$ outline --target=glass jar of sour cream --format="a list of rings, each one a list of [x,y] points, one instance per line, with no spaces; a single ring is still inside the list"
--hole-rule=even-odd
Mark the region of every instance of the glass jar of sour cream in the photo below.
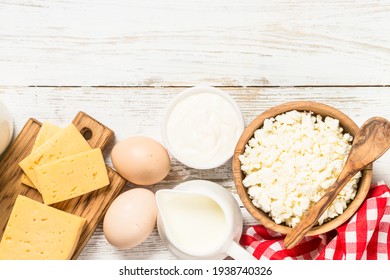
[[[233,155],[236,144],[244,129],[244,121],[240,109],[234,100],[226,93],[216,88],[207,86],[197,86],[186,90],[182,92],[173,99],[167,110],[162,123],[162,137],[165,145],[172,156],[182,163],[190,167],[198,169],[208,169],[217,167],[228,161]]]
[[[9,111],[4,103],[0,100],[0,155],[4,152],[7,147],[12,139],[13,133],[13,121]]]

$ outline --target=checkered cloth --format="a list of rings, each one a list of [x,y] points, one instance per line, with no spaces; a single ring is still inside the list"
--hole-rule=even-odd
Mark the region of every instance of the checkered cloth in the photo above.
[[[387,185],[383,181],[372,186],[365,201],[354,215],[345,223],[336,229],[328,233],[310,237],[305,237],[298,245],[291,249],[284,249],[283,242],[285,236],[271,231],[260,225],[251,226],[245,229],[239,243],[258,259],[274,260],[279,259],[309,260],[316,259],[322,260],[327,259],[337,260],[344,259],[363,260],[386,259],[390,259],[390,191]]]

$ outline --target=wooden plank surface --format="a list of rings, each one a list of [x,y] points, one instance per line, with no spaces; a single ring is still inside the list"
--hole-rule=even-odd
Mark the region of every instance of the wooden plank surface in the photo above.
[[[333,85],[390,85],[390,0],[295,1],[285,0],[270,1],[264,0],[190,0],[186,1],[170,0],[155,1],[101,0],[92,1],[84,0],[47,1],[42,0],[0,0],[0,85],[31,86],[111,86],[186,86],[204,83],[219,86],[250,86]]]
[[[4,87],[0,88],[0,97],[8,106],[15,120],[15,130],[17,134],[27,119],[31,117],[56,123],[60,125],[65,125],[74,114],[80,110],[86,112],[113,129],[116,135],[116,142],[132,135],[145,135],[161,141],[160,128],[161,116],[172,98],[185,88],[175,87],[153,88],[91,87]],[[382,116],[390,120],[390,87],[327,87],[323,88],[313,87],[285,87],[267,88],[255,87],[251,88],[229,87],[220,88],[229,93],[237,102],[241,109],[247,124],[263,111],[271,107],[285,102],[309,100],[324,103],[335,107],[349,116],[359,125],[372,116]],[[144,243],[130,250],[118,250],[114,248],[106,241],[100,224],[80,255],[79,259],[171,259],[175,258],[166,250],[155,229],[152,234]],[[172,168],[170,173],[164,181],[151,187],[153,191],[163,188],[171,188],[184,180],[201,179],[211,180],[220,184],[229,189],[239,201],[232,179],[231,162],[212,170],[197,170],[189,168],[172,159]],[[387,153],[374,164],[373,181],[385,180],[389,185],[390,181],[390,153]],[[242,209],[245,225],[255,223],[254,219],[248,214],[246,210]],[[109,166],[111,165],[109,153],[105,152],[105,157]],[[128,183],[124,190],[135,186]],[[108,150],[113,146],[114,142],[109,145]]]
[[[377,115],[390,118],[390,0],[295,1],[285,0],[268,1],[264,0],[190,0],[186,1],[172,0],[97,0],[93,1],[81,0],[48,1],[42,0],[0,0],[0,98],[8,105],[14,118],[16,135],[30,117],[64,126],[79,111],[85,111],[115,131],[117,141],[131,135],[145,135],[161,141],[160,128],[161,117],[170,100],[185,87],[203,84],[218,86],[230,93],[241,107],[246,123],[266,109],[284,102],[310,100],[324,103],[340,109],[360,125],[368,118]],[[131,250],[118,250],[107,244],[100,225],[80,255],[79,259],[170,259],[174,257],[165,249],[155,230],[145,243]],[[171,188],[183,180],[206,179],[219,183],[229,189],[238,199],[233,185],[230,162],[214,170],[203,171],[187,168],[173,159],[171,172],[163,182],[152,187],[154,191],[161,188]],[[390,157],[388,153],[374,164],[374,181],[383,180],[390,184]],[[243,208],[245,225],[255,222]],[[109,151],[115,143],[111,142],[105,154],[107,164],[111,166]],[[134,186],[127,183],[125,190]]]

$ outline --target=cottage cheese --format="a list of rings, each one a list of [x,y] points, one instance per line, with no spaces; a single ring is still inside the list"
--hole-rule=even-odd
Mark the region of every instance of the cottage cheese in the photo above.
[[[301,219],[304,214],[311,207],[322,197],[337,178],[348,156],[353,138],[339,126],[339,121],[330,117],[323,118],[310,112],[299,112],[294,110],[265,120],[262,127],[254,132],[254,137],[250,139],[243,154],[239,156],[242,170],[246,176],[243,181],[244,186],[248,188],[248,193],[254,205],[267,213],[278,224],[284,223],[293,228]],[[358,172],[346,185],[333,202],[319,219],[318,224],[321,224],[343,213],[347,206],[355,197],[357,190],[357,185],[362,173]]]

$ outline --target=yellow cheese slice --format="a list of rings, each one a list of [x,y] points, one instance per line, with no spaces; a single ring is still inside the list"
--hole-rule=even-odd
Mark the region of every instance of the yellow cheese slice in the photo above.
[[[43,198],[45,204],[51,204],[73,198],[109,185],[109,180],[106,167],[102,153],[100,149],[96,148],[61,159],[35,168],[36,174],[38,180],[39,190]]]
[[[33,151],[35,150],[42,145],[57,133],[61,130],[61,127],[55,125],[48,122],[43,122],[39,132],[35,141],[32,149]]]
[[[53,161],[75,154],[85,151],[90,150],[91,148],[88,143],[74,125],[70,124],[52,137],[23,160],[19,164],[19,165],[37,189],[40,190],[34,169],[38,166],[42,165],[49,162]]]
[[[61,130],[61,128],[55,125],[48,122],[43,122],[36,139],[32,148],[32,152],[42,145],[57,133]],[[35,187],[31,181],[27,176],[27,175],[23,173],[21,178],[21,182],[24,184],[29,186],[35,188]]]
[[[86,221],[86,219],[60,210],[46,205],[21,195],[19,195],[13,208],[0,244],[0,259],[15,260],[31,260],[35,259],[64,260],[71,258],[75,249]]]

